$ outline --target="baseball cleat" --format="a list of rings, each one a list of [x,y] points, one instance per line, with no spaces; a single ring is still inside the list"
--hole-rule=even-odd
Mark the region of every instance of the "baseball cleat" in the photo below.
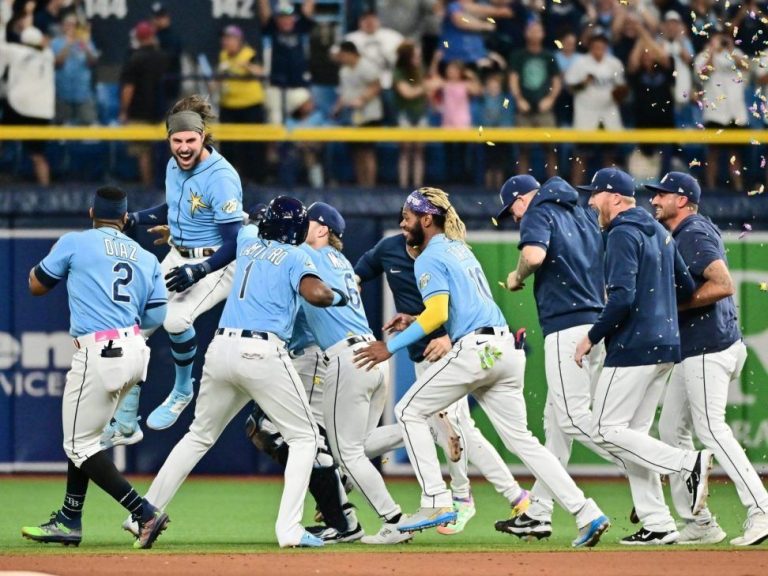
[[[132,445],[141,441],[144,435],[142,430],[138,423],[139,417],[133,424],[127,426],[120,422],[114,419],[103,430],[100,440],[101,447],[107,449],[122,445]]]
[[[172,426],[177,420],[182,411],[187,407],[194,398],[194,394],[185,395],[173,390],[162,404],[151,413],[147,419],[147,424],[151,429],[158,430],[163,430]]]
[[[522,514],[506,520],[497,521],[494,526],[497,531],[511,534],[529,541],[550,537],[552,533],[552,526],[550,521],[544,521],[531,518],[526,514]]]
[[[49,521],[39,526],[33,526],[23,527],[21,531],[23,537],[37,542],[46,543],[55,543],[62,544],[66,546],[72,545],[78,547],[82,539],[82,531],[80,522],[70,523],[70,525],[65,524],[59,512],[57,511],[52,513]]]
[[[461,445],[461,438],[454,428],[449,419],[447,412],[440,412],[434,417],[437,424],[436,429],[438,436],[439,444],[446,449],[446,456],[453,462],[459,462],[463,449]]]
[[[736,546],[744,546],[757,545],[768,539],[768,514],[755,514],[747,519],[744,525],[744,535],[731,540],[730,544]]]
[[[398,524],[384,523],[377,534],[364,536],[361,540],[362,543],[368,545],[392,545],[409,542],[413,538],[413,534],[409,532],[405,532],[405,533],[398,531]]]
[[[339,543],[350,543],[359,540],[366,535],[360,524],[357,524],[355,528],[344,532],[340,532],[335,528],[325,525],[308,527],[307,532],[321,539],[325,545]]]
[[[121,528],[131,534],[138,539],[140,531],[138,523],[130,514],[127,519],[121,524]]]
[[[715,544],[720,542],[726,538],[726,532],[719,526],[713,517],[712,520],[706,524],[699,524],[694,521],[686,523],[685,527],[679,531],[679,537],[677,541],[678,544]]]
[[[457,518],[455,523],[437,527],[437,532],[443,535],[454,535],[463,531],[468,523],[475,515],[476,511],[471,493],[467,499],[453,497],[453,506],[457,513]]]
[[[291,547],[308,548],[321,547],[325,544],[323,540],[305,530],[297,544],[282,546],[285,547]]]
[[[456,522],[458,515],[453,507],[421,507],[415,514],[405,517],[398,523],[397,528],[399,532],[411,532],[418,531],[450,523]]]
[[[585,526],[579,529],[578,537],[572,542],[572,547],[594,547],[599,541],[601,536],[607,531],[611,524],[609,519],[606,515],[602,515],[597,518]]]
[[[653,532],[642,528],[634,534],[625,537],[620,540],[620,544],[624,545],[639,546],[664,545],[672,544],[676,543],[679,537],[679,532],[675,530],[659,532]]]
[[[147,549],[151,548],[153,544],[158,537],[167,527],[170,520],[167,514],[156,508],[151,518],[147,521],[143,522],[139,520],[139,536],[132,546],[136,549]]]
[[[693,515],[698,514],[706,505],[708,494],[708,483],[713,464],[713,454],[710,450],[704,449],[699,452],[693,469],[685,479],[686,485],[691,496],[691,510]]]

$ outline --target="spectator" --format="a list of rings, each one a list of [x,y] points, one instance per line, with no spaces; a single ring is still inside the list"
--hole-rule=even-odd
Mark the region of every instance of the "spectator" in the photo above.
[[[169,109],[178,99],[181,91],[181,82],[182,70],[181,66],[182,50],[182,43],[180,37],[173,28],[171,15],[164,3],[155,1],[151,6],[152,21],[160,49],[164,52],[168,58],[169,67],[165,84],[167,108]]]
[[[293,186],[300,171],[299,164],[304,168],[309,185],[315,189],[322,189],[325,185],[324,173],[322,161],[323,144],[319,142],[301,142],[299,143],[286,143],[281,153],[280,183],[288,187]],[[312,128],[330,125],[329,121],[323,112],[316,108],[314,100],[310,91],[306,89],[292,91],[286,104],[288,115],[286,121],[286,127],[290,130],[298,128]]]
[[[745,0],[734,4],[727,11],[727,19],[731,24],[740,50],[751,57],[764,50],[768,39],[768,7],[765,0]]]
[[[590,0],[533,0],[530,5],[531,10],[541,15],[545,29],[547,45],[550,45],[568,31],[578,35],[581,28],[581,23],[588,10],[595,10]]]
[[[555,52],[555,59],[562,78],[566,75],[567,71],[576,59],[580,57],[577,51],[577,38],[574,32],[570,31],[566,31],[560,38],[562,48]],[[555,112],[558,127],[571,127],[573,123],[573,97],[570,90],[561,90],[555,105]]]
[[[331,52],[337,44],[337,25],[332,22],[320,22],[312,30],[309,40],[309,56],[308,67],[312,82],[311,88],[313,104],[326,118],[330,116],[336,100],[339,81],[339,66]]]
[[[673,0],[652,0],[654,16],[657,22],[660,21],[665,14],[670,11],[677,12],[686,22],[690,22],[690,17],[688,5],[689,1]],[[691,4],[696,0],[692,0]]]
[[[392,89],[392,76],[397,54],[397,50],[403,40],[403,36],[394,30],[381,27],[379,19],[375,12],[368,10],[362,13],[358,22],[359,29],[346,35],[345,39],[355,44],[361,56],[377,66],[380,73],[381,97],[384,108],[384,120],[387,125],[395,125],[394,93]]]
[[[446,62],[444,69],[444,76],[442,80],[435,73],[431,74],[435,80],[433,87],[433,93],[442,116],[442,127],[447,128],[468,128],[472,127],[471,106],[471,97],[482,95],[482,87],[475,73],[471,70],[461,61]],[[450,182],[466,182],[468,170],[467,147],[465,142],[445,143],[447,174]]]
[[[315,0],[304,0],[300,12],[296,14],[293,6],[288,0],[281,0],[276,9],[276,15],[271,12],[270,0],[260,0],[260,16],[263,34],[271,43],[270,86],[267,92],[267,105],[270,124],[282,124],[284,117],[284,108],[291,91],[308,87],[310,83],[306,45],[310,33],[315,25],[313,18],[315,7]]]
[[[508,95],[504,90],[504,75],[500,71],[487,74],[484,84],[482,112],[482,126],[489,128],[501,128],[513,126],[512,111],[509,107]],[[485,149],[485,188],[491,190],[499,190],[506,179],[509,169],[508,165],[510,148],[508,144],[489,142]]]
[[[375,4],[377,13],[380,19],[382,27],[391,29],[399,33],[405,38],[420,44],[424,32],[425,20],[432,16],[436,0],[376,0]]]
[[[582,43],[587,44],[595,29],[601,29],[610,43],[618,38],[624,26],[624,21],[627,15],[627,11],[624,6],[620,5],[618,0],[595,0],[593,4],[589,5],[585,14],[582,19],[580,27],[582,31]]]
[[[49,41],[58,34],[60,22],[63,15],[63,11],[66,7],[66,0],[38,0],[34,14],[34,26],[40,30],[46,37]]]
[[[520,127],[531,127],[536,128],[557,126],[553,109],[562,87],[562,81],[554,55],[543,47],[544,35],[543,25],[538,21],[533,21],[528,24],[525,33],[526,48],[513,53],[510,59],[510,90],[516,102],[516,125]],[[546,146],[546,170],[548,178],[555,175],[557,162],[555,147]],[[521,144],[518,173],[525,173],[529,171],[530,146]]]
[[[262,124],[265,120],[264,102],[265,98],[261,77],[265,74],[256,50],[245,42],[242,29],[234,25],[229,25],[223,31],[217,72],[221,78],[220,119],[222,123],[245,124]],[[235,142],[226,144],[223,151],[241,176],[248,179],[260,181],[262,176],[264,145],[254,142]]]
[[[60,32],[50,43],[55,56],[56,71],[55,75],[56,93],[56,119],[58,123],[69,124],[87,125],[96,123],[96,113],[92,83],[92,69],[98,58],[97,51],[90,38],[90,30],[86,27],[79,28],[77,17],[71,13],[63,18]]]
[[[611,51],[613,55],[623,63],[628,62],[630,55],[640,36],[640,31],[644,26],[643,22],[639,14],[629,11],[623,19],[621,28],[613,36],[611,46]],[[586,31],[587,35],[590,31]]]
[[[655,40],[645,28],[640,27],[640,36],[630,56],[627,69],[629,83],[633,96],[634,123],[636,128],[673,128],[675,119],[674,114],[674,95],[675,81],[673,60],[666,52],[664,47]],[[670,165],[662,166],[662,158],[657,154],[658,146],[651,144],[641,144],[630,159],[630,170],[637,179],[657,179],[660,171],[666,173]],[[664,154],[664,161],[668,163],[670,154]]]
[[[531,17],[531,12],[522,0],[491,0],[491,5],[501,9],[509,10],[509,15],[499,15],[494,18],[496,26],[495,31],[489,35],[486,45],[488,49],[500,55],[509,66],[510,60],[510,55],[515,51],[523,47],[525,43],[525,29]]]
[[[427,125],[428,91],[423,69],[419,47],[413,41],[405,41],[398,48],[393,80],[395,95],[395,103],[398,116],[398,125],[402,127],[418,127]],[[401,142],[398,166],[398,178],[399,186],[403,189],[417,189],[423,185],[424,171],[424,144],[420,142]]]
[[[481,67],[489,65],[488,54],[484,44],[483,33],[495,31],[495,24],[487,20],[496,10],[490,11],[487,6],[478,4],[471,0],[445,0],[445,11],[443,19],[441,42],[438,48],[442,53],[442,61],[447,62],[459,62],[469,65]]]
[[[669,11],[665,14],[661,29],[661,43],[666,53],[673,58],[675,78],[675,92],[674,96],[675,108],[675,126],[682,127],[689,127],[693,126],[691,107],[692,77],[693,46],[687,35],[685,27],[679,14],[675,11]]]
[[[0,41],[0,76],[4,75],[7,69],[7,104],[2,123],[12,125],[48,125],[54,116],[55,106],[54,56],[52,51],[45,46],[45,38],[41,31],[34,27],[27,27],[20,34],[21,44],[4,44]],[[45,140],[35,140],[24,143],[24,149],[30,154],[37,183],[47,187],[50,183],[50,170],[45,154]]]
[[[687,17],[692,31],[691,40],[696,54],[703,52],[707,45],[710,33],[718,28],[722,25],[721,20],[722,14],[719,10],[719,5],[716,5],[714,0],[690,0],[690,15],[683,14],[684,22]]]
[[[120,111],[119,119],[122,124],[155,124],[161,122],[165,114],[165,103],[164,80],[169,67],[168,57],[159,49],[153,26],[147,21],[140,21],[132,31],[138,46],[130,55],[121,72]],[[148,142],[133,142],[128,149],[129,153],[137,158],[141,181],[146,186],[153,185],[152,144]]]
[[[338,57],[341,65],[339,98],[334,109],[334,116],[341,118],[343,124],[360,127],[368,127],[380,125],[383,118],[383,110],[380,95],[381,87],[378,67],[362,58],[355,44],[349,41],[343,41],[339,49]],[[367,143],[354,144],[353,151],[357,184],[366,187],[375,186],[377,166],[374,143]]]
[[[694,71],[702,88],[699,98],[703,111],[704,127],[715,129],[744,128],[748,126],[748,114],[741,71],[749,71],[749,60],[734,44],[732,36],[719,30],[714,30],[710,35],[710,41],[706,48],[694,58]],[[708,187],[716,187],[721,147],[709,146],[707,150],[706,183]],[[729,149],[732,171],[730,182],[734,189],[741,190],[742,185],[740,152],[734,147]]]
[[[564,82],[574,92],[574,128],[581,130],[594,130],[599,129],[622,130],[622,122],[618,105],[628,92],[624,76],[624,67],[618,59],[608,53],[608,37],[598,28],[589,40],[588,53],[578,58],[567,71]],[[572,185],[580,185],[583,179],[584,167],[578,167],[576,161],[572,176]],[[611,165],[610,155],[605,155],[604,165]]]
[[[26,28],[33,26],[33,17],[36,4],[36,0],[14,0],[11,11],[11,15],[5,27],[5,38],[8,43],[21,43],[21,32]]]

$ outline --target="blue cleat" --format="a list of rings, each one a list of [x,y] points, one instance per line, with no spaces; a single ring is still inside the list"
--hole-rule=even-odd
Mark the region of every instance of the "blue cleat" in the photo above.
[[[430,528],[456,522],[458,517],[457,511],[452,507],[426,508],[422,507],[414,514],[403,518],[397,526],[398,532],[410,532],[419,531]]]
[[[163,430],[172,426],[177,420],[182,411],[190,404],[194,397],[194,393],[186,395],[173,390],[163,403],[152,412],[147,419],[147,425],[154,430]]]
[[[578,537],[572,542],[572,547],[594,547],[599,541],[602,535],[610,526],[610,521],[608,517],[604,515],[601,515],[582,528],[580,528]]]
[[[301,538],[299,543],[294,547],[321,547],[325,545],[323,539],[312,534],[305,530],[305,531]]]

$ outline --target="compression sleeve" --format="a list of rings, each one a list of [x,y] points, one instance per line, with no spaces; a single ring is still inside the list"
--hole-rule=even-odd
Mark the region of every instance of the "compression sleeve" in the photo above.
[[[440,327],[448,320],[449,298],[448,294],[441,293],[431,297],[425,301],[425,309],[408,328],[390,340],[387,344],[387,348],[391,354],[416,342]]]
[[[135,219],[135,223],[139,225],[152,225],[150,226],[167,224],[168,207],[166,203],[154,207],[133,213]]]

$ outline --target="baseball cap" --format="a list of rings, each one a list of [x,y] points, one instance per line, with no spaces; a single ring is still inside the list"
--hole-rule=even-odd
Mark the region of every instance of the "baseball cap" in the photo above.
[[[134,27],[134,32],[135,36],[138,41],[143,41],[147,40],[151,38],[155,35],[155,30],[153,26],[150,22],[146,21],[141,21]]]
[[[682,172],[673,171],[668,173],[663,177],[658,185],[645,185],[645,188],[654,192],[679,194],[688,198],[691,203],[699,204],[701,193],[701,189],[697,180],[690,175]]]
[[[229,25],[224,28],[223,33],[224,36],[231,36],[239,38],[243,38],[243,31],[239,26],[235,25]]]
[[[345,229],[345,223],[344,219],[337,209],[323,202],[314,202],[308,209],[308,214],[309,220],[318,222],[326,226],[335,234],[340,238],[342,237]]]
[[[278,15],[294,15],[294,5],[290,2],[280,2],[277,7],[276,11]]]
[[[153,2],[150,9],[153,16],[163,16],[168,14],[168,11],[165,5],[161,2]]]
[[[606,191],[619,194],[630,197],[634,197],[635,193],[635,186],[634,179],[627,173],[615,167],[608,167],[597,171],[594,176],[590,184],[576,187],[581,191],[596,192]]]
[[[499,221],[509,216],[509,209],[516,200],[521,196],[531,191],[539,189],[541,185],[533,176],[527,175],[520,175],[509,178],[503,185],[500,192],[501,202],[503,206],[501,211],[496,215],[496,220]]]
[[[285,107],[289,115],[292,115],[312,97],[311,93],[307,88],[299,87],[287,91],[285,98]]]
[[[610,42],[609,32],[605,28],[597,26],[593,28],[588,38],[588,44],[595,40],[601,40],[605,42]]]
[[[673,20],[682,21],[681,15],[676,11],[672,10],[668,10],[664,15],[664,21],[668,21]]]

